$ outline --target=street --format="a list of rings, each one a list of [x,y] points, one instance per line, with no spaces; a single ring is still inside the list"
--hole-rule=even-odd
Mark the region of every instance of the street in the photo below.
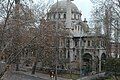
[[[76,80],[95,80],[97,78],[101,77],[105,77],[105,72],[101,72],[103,73],[100,73],[88,76],[83,77],[79,79]]]
[[[47,80],[45,79],[44,79],[37,77],[25,74],[17,72],[11,72],[11,73],[3,77],[3,80]],[[5,63],[1,62],[0,63],[0,73],[3,72],[3,69],[5,65]]]
[[[47,80],[45,79],[44,79],[37,77],[29,75],[24,74],[17,72],[13,72],[12,71],[11,76],[6,76],[8,77],[3,78],[3,80]]]
[[[13,71],[15,70],[11,67],[9,70],[8,69],[6,73],[5,71],[4,77],[3,75],[2,80],[51,80],[49,75],[48,74],[36,73],[35,75],[31,75],[31,71],[26,72],[18,71]],[[4,67],[2,66],[5,66],[5,62],[3,65],[3,62],[0,62],[0,72],[2,72]],[[68,80],[70,79],[66,79],[64,78],[58,77],[58,80]]]

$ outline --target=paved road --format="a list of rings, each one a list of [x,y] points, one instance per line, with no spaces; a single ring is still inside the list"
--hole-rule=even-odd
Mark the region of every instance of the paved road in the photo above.
[[[35,72],[37,73],[33,76],[36,76],[43,79],[48,80],[54,80],[56,79],[51,79],[50,76],[51,75],[40,73]],[[63,78],[61,77],[57,77],[57,80],[72,80],[70,79]],[[30,72],[25,72],[24,74],[30,75],[32,73]]]
[[[105,77],[105,72],[101,73],[100,73],[93,75],[80,78],[82,79],[76,79],[79,80],[90,80],[95,79],[101,77]]]
[[[46,80],[38,77],[37,77],[24,74],[16,72],[12,72],[11,75],[4,78],[2,79],[5,80]]]

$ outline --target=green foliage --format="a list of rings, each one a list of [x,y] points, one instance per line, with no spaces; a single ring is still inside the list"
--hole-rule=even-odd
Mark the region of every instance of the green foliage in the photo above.
[[[79,74],[75,74],[71,73],[72,74],[62,74],[58,75],[58,76],[66,78],[66,79],[70,79],[75,80],[79,79],[80,75]]]
[[[112,74],[113,75],[118,76],[120,73],[120,58],[110,58],[106,60],[105,68],[106,72],[108,72]]]

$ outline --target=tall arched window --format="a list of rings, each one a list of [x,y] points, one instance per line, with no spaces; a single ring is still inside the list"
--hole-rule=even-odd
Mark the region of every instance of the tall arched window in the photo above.
[[[56,14],[53,14],[53,18],[55,19],[56,18]]]
[[[81,16],[78,15],[78,19],[81,19],[79,17]]]
[[[77,30],[77,26],[75,24],[75,30]]]
[[[89,40],[88,41],[88,46],[92,46],[89,44],[91,44]]]
[[[78,26],[78,32],[80,30],[80,26]]]
[[[50,14],[47,14],[47,19],[50,19]]]
[[[66,14],[64,14],[64,19],[66,19]]]
[[[61,18],[61,14],[58,14],[58,18],[60,19]]]
[[[74,14],[74,19],[76,19],[76,14]]]

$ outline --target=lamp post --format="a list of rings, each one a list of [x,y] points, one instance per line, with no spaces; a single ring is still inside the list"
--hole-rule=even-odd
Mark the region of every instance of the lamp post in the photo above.
[[[82,49],[84,46],[84,44],[82,44],[82,36],[80,36],[80,42],[79,46],[80,44],[79,49],[80,47],[79,56],[79,64],[80,68],[79,66],[80,70],[80,76],[81,78],[82,70],[81,72],[82,68],[81,70],[82,63],[81,65],[82,61],[81,57]]]
[[[67,12],[66,17],[66,29],[67,29],[69,33],[67,37],[68,37],[69,44],[68,45],[68,49],[69,61],[69,65],[70,71],[69,69],[70,73],[70,77],[72,78],[71,71],[71,54],[72,52],[71,51],[72,47],[71,42],[72,44],[71,39],[72,36],[70,35],[71,31],[71,1],[74,1],[72,0],[67,0],[67,2],[66,6],[67,4],[66,9],[66,14]]]
[[[57,0],[57,4],[56,13],[57,17],[56,22],[56,33],[55,37],[56,37],[55,45],[56,49],[55,60],[55,80],[57,80],[57,71],[58,59],[58,53],[59,53],[58,49],[59,45],[58,36],[58,0]]]

